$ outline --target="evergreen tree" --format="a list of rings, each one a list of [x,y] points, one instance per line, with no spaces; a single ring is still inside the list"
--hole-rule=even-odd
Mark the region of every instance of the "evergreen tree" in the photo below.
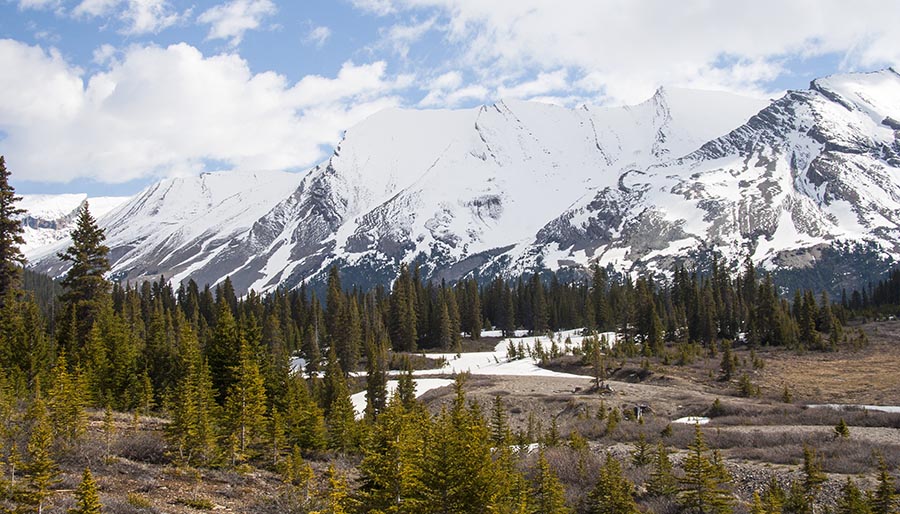
[[[874,514],[891,514],[896,512],[896,499],[893,478],[890,474],[884,458],[880,456],[879,463],[878,484],[873,494],[872,501],[872,510]]]
[[[622,474],[621,465],[617,460],[607,453],[604,465],[600,470],[597,483],[588,496],[588,511],[593,514],[638,514],[639,511],[634,500],[634,485]]]
[[[97,226],[96,221],[90,213],[86,200],[79,211],[75,228],[71,234],[72,243],[64,253],[57,254],[59,259],[71,265],[61,283],[65,290],[60,299],[66,307],[72,310],[77,321],[75,342],[79,344],[85,340],[102,305],[102,301],[109,292],[109,282],[104,278],[104,274],[109,271],[110,267],[107,257],[109,249],[104,243],[105,239],[104,231]],[[65,348],[74,355],[77,348]]]
[[[673,472],[673,466],[665,446],[661,442],[658,443],[656,455],[654,461],[654,468],[650,474],[650,478],[647,484],[647,491],[653,495],[665,497],[671,497],[678,493],[679,487],[678,481]]]
[[[316,450],[323,449],[326,445],[326,427],[323,411],[311,396],[307,382],[300,374],[296,374],[288,381],[285,418],[287,425],[287,435],[290,443],[306,450]]]
[[[68,514],[101,514],[101,505],[96,483],[91,473],[89,468],[85,468],[82,476],[82,480],[75,491],[76,507],[68,511]]]
[[[872,514],[873,510],[869,504],[865,495],[855,484],[848,476],[841,490],[841,494],[837,501],[837,514]]]
[[[427,414],[421,411],[406,411],[396,394],[384,412],[378,417],[368,435],[363,446],[363,459],[360,465],[360,472],[362,476],[361,496],[365,505],[372,510],[377,509],[384,512],[396,512],[404,506],[412,512],[414,491],[418,484],[418,476],[424,436],[422,427],[428,425]]]
[[[31,434],[27,446],[28,459],[24,470],[27,487],[24,498],[28,504],[36,507],[38,514],[42,513],[46,501],[52,494],[51,487],[57,482],[58,468],[52,457],[51,450],[53,443],[53,430],[46,406],[40,395],[40,389],[38,384],[34,401],[29,411],[28,417],[32,424]]]
[[[509,446],[511,439],[511,434],[506,413],[506,409],[500,396],[496,395],[493,400],[491,412],[491,439],[494,446],[498,448]]]
[[[537,471],[530,503],[530,512],[537,514],[568,514],[570,510],[565,503],[565,493],[563,487],[556,474],[551,468],[545,457],[544,450],[540,449],[537,467]]]
[[[226,395],[236,380],[235,371],[240,367],[241,349],[245,344],[231,310],[226,302],[220,302],[216,311],[216,323],[215,328],[205,347],[205,354],[213,382],[214,391],[219,402],[223,404]]]
[[[366,346],[367,359],[366,360],[366,418],[372,420],[385,409],[387,402],[387,343],[376,343],[370,339]]]
[[[634,443],[631,455],[633,464],[638,467],[642,467],[651,463],[653,458],[652,453],[652,446],[647,442],[646,437],[643,432],[640,432],[638,440]]]
[[[810,504],[827,478],[822,469],[822,465],[819,457],[816,451],[812,448],[808,446],[804,446],[803,451],[803,462],[801,470],[803,475],[803,479],[802,484],[804,493]]]
[[[218,407],[216,403],[209,368],[201,356],[196,339],[191,335],[189,340],[185,341],[183,358],[187,367],[185,375],[176,386],[170,411],[170,421],[166,432],[170,444],[176,449],[178,460],[189,465],[208,465],[213,461],[218,451],[215,422],[218,416]]]
[[[720,366],[722,380],[727,382],[731,380],[736,370],[736,367],[733,354],[731,350],[731,342],[726,340],[722,342],[722,358]]]
[[[850,431],[849,427],[843,418],[840,418],[839,422],[834,428],[834,432],[835,436],[842,439],[846,439],[850,437]]]
[[[720,513],[730,513],[733,500],[730,494],[724,487],[727,480],[723,475],[721,469],[705,455],[708,449],[699,425],[695,427],[695,440],[688,448],[688,454],[683,462],[684,476],[681,480],[681,489],[679,493],[679,501],[686,512],[693,512],[699,514]]]
[[[255,442],[262,434],[264,428],[266,408],[266,393],[262,377],[259,371],[258,365],[247,344],[242,344],[239,363],[232,372],[235,380],[230,389],[225,404],[225,413],[229,430],[238,440],[238,460],[242,460],[246,455],[247,447]]]
[[[65,353],[61,353],[51,373],[51,386],[48,392],[48,405],[51,423],[55,439],[61,442],[64,447],[70,447],[83,436],[87,427],[87,416],[85,411],[86,397],[86,390],[85,385],[78,374],[69,374]]]
[[[419,477],[414,499],[424,512],[460,513],[485,512],[495,499],[498,487],[491,449],[490,432],[476,404],[467,409],[463,387],[466,375],[457,375],[456,396],[451,409],[444,408],[425,431],[425,437],[422,449],[421,465],[418,472]]]
[[[16,196],[14,189],[9,183],[10,172],[6,168],[4,156],[0,155],[0,302],[5,302],[7,298],[7,293],[18,288],[20,281],[21,268],[24,266],[25,260],[20,248],[25,242],[22,235],[24,231],[19,217],[25,213],[24,209],[17,208],[15,204],[21,201],[21,197]]]

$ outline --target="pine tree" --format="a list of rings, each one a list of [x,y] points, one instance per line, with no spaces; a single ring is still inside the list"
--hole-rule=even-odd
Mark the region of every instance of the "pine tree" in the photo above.
[[[634,486],[622,473],[621,466],[619,462],[607,453],[604,465],[600,469],[598,481],[588,496],[588,511],[593,514],[638,514],[639,511],[634,500]]]
[[[654,461],[654,468],[650,474],[650,478],[647,484],[647,491],[653,495],[665,497],[672,497],[679,491],[678,482],[673,472],[673,465],[670,459],[666,448],[662,443],[658,443],[656,455]]]
[[[873,494],[872,501],[872,510],[874,514],[891,514],[896,512],[896,499],[893,478],[890,474],[886,463],[883,457],[879,455],[879,463],[878,484]]]
[[[726,340],[722,342],[722,358],[720,366],[722,380],[727,382],[731,380],[736,370],[734,359],[731,349],[731,342]]]
[[[233,456],[233,460],[243,460],[246,456],[248,446],[254,443],[262,434],[264,427],[266,408],[266,394],[262,377],[257,363],[247,343],[241,345],[239,364],[233,369],[234,382],[229,390],[225,405],[225,413],[229,430],[238,440],[238,455]]]
[[[218,417],[219,408],[216,403],[209,368],[200,356],[198,348],[194,345],[188,351],[186,359],[188,363],[187,375],[176,386],[173,397],[173,406],[170,413],[170,422],[166,432],[171,445],[177,449],[179,460],[189,465],[208,465],[214,460],[218,452],[215,421]]]
[[[205,355],[210,371],[217,400],[223,404],[226,395],[235,381],[235,370],[239,365],[241,348],[244,344],[235,319],[230,308],[226,302],[220,302],[216,311],[216,323],[215,328],[205,347]]]
[[[841,495],[837,501],[837,514],[872,514],[873,511],[867,500],[865,495],[855,484],[848,476],[841,490]]]
[[[846,439],[850,437],[850,431],[849,427],[843,418],[840,418],[839,422],[834,428],[834,432],[835,436],[842,439]]]
[[[28,459],[24,471],[27,488],[24,496],[27,503],[36,507],[39,514],[43,512],[43,506],[52,493],[51,488],[57,481],[58,469],[56,463],[52,460],[51,450],[53,443],[53,430],[45,404],[40,395],[39,383],[36,387],[35,398],[29,410],[28,417],[32,424],[31,434],[27,446]]]
[[[652,462],[652,446],[647,442],[645,434],[641,432],[637,441],[634,443],[632,453],[631,451],[632,462],[635,466],[640,467],[646,466]]]
[[[326,425],[323,411],[311,396],[307,382],[300,374],[294,374],[288,383],[285,418],[287,422],[287,436],[290,443],[306,450],[318,450],[326,447]]]
[[[726,481],[721,469],[705,455],[708,449],[699,425],[695,427],[695,440],[688,448],[688,456],[683,460],[684,476],[681,480],[681,489],[679,493],[679,501],[685,511],[701,514],[718,513],[731,513],[732,496],[724,487]]]
[[[54,437],[66,447],[70,447],[83,436],[87,427],[87,416],[85,411],[86,397],[86,390],[85,385],[78,374],[70,374],[65,353],[61,353],[57,360],[57,364],[51,372],[51,386],[48,391],[47,400]]]
[[[803,475],[802,487],[805,495],[809,500],[809,504],[814,499],[822,485],[826,480],[826,476],[822,470],[822,465],[819,457],[814,449],[808,446],[804,446],[803,451],[803,462],[801,470]]]
[[[496,482],[496,471],[491,450],[490,432],[476,403],[467,409],[463,387],[466,375],[457,375],[456,397],[450,410],[446,408],[424,429],[425,435],[418,474],[420,486],[414,491],[414,500],[419,505],[422,512],[441,512],[450,513],[485,512],[496,497],[498,489],[503,485]]]
[[[367,419],[372,420],[385,409],[387,402],[387,352],[388,342],[377,344],[370,338],[366,345],[366,351],[367,355],[366,362],[366,409],[365,414]]]
[[[87,201],[80,208],[75,227],[71,234],[72,243],[64,253],[57,254],[59,259],[70,264],[70,267],[61,283],[65,290],[60,299],[66,307],[74,311],[77,323],[75,344],[79,344],[85,340],[102,305],[102,300],[109,292],[110,283],[103,277],[110,267],[107,257],[109,249],[104,243],[105,239],[104,231],[97,226],[96,221],[90,213]],[[77,348],[66,348],[71,354],[76,355]]]
[[[356,431],[355,410],[351,401],[349,391],[343,375],[339,375],[332,381],[331,402],[326,417],[328,436],[328,446],[333,449],[346,452],[355,445]]]
[[[400,401],[407,410],[413,410],[416,404],[416,396],[415,392],[416,386],[412,366],[408,358],[404,356],[402,363],[402,368],[401,373],[398,379],[397,394]]]
[[[351,501],[348,484],[345,476],[337,471],[333,464],[329,465],[326,475],[328,488],[327,491],[326,506],[322,514],[345,514],[350,513]]]
[[[565,492],[556,474],[550,467],[545,456],[543,449],[540,449],[537,467],[537,474],[533,488],[533,492],[530,503],[530,512],[537,514],[567,514],[572,511],[565,505]]]
[[[762,504],[768,514],[778,514],[782,513],[786,500],[786,494],[784,490],[778,482],[776,477],[772,475],[762,496]]]
[[[493,400],[491,412],[491,437],[493,445],[497,448],[509,446],[511,439],[511,435],[505,407],[502,398],[497,394]]]
[[[85,468],[82,476],[82,480],[75,491],[76,507],[68,510],[68,514],[101,514],[101,505],[96,483],[91,473],[89,468]]]
[[[17,288],[20,281],[21,268],[24,266],[25,260],[20,248],[25,242],[22,235],[24,230],[18,217],[26,212],[22,209],[18,208],[14,205],[22,199],[16,195],[14,189],[9,183],[10,172],[6,168],[4,156],[0,155],[0,302],[5,302],[7,298],[7,293]]]
[[[378,417],[368,435],[363,446],[363,459],[360,465],[360,472],[362,477],[361,494],[363,501],[368,508],[385,512],[396,511],[402,505],[411,510],[413,492],[417,486],[425,427],[429,424],[426,413],[422,411],[406,411],[396,394],[384,412]]]

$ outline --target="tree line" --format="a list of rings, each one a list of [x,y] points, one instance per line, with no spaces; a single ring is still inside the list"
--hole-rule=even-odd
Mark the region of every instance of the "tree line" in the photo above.
[[[566,512],[558,483],[541,459],[530,477],[521,474],[511,448],[544,439],[534,434],[511,434],[499,406],[490,423],[477,404],[466,403],[460,379],[455,403],[432,416],[415,399],[410,353],[423,349],[461,350],[465,339],[480,339],[484,330],[495,327],[506,336],[523,329],[535,335],[564,328],[583,328],[588,332],[615,331],[624,335],[620,351],[662,356],[668,343],[715,348],[718,340],[743,340],[746,344],[829,350],[849,340],[842,327],[852,308],[808,292],[782,299],[768,274],[761,276],[748,258],[742,273],[733,277],[715,261],[707,276],[678,267],[667,285],[645,276],[634,280],[595,266],[590,280],[564,282],[551,272],[485,283],[469,278],[450,284],[423,280],[417,267],[401,266],[393,285],[366,291],[342,288],[339,269],[330,269],[323,300],[304,285],[295,290],[237,296],[229,278],[211,288],[189,281],[175,288],[163,277],[136,285],[111,283],[104,234],[85,203],[78,215],[70,247],[58,257],[70,266],[60,283],[23,270],[21,214],[4,162],[0,156],[0,408],[2,412],[0,459],[5,470],[0,497],[41,512],[59,473],[53,458],[74,448],[86,431],[86,409],[165,415],[171,460],[187,466],[231,466],[267,462],[296,486],[309,483],[309,469],[302,456],[327,451],[361,455],[359,492],[341,495],[341,477],[332,473],[328,499],[305,496],[310,501],[333,501],[392,512]],[[595,512],[634,512],[632,487],[622,480],[615,459],[609,458],[591,499]],[[363,421],[358,421],[349,394],[365,388],[367,405]],[[90,472],[85,470],[82,503],[94,505]],[[388,396],[387,379],[389,370],[400,370],[398,392]],[[365,369],[364,384],[350,373]]]

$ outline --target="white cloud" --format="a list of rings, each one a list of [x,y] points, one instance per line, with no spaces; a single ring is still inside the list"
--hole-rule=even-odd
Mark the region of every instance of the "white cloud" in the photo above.
[[[497,95],[501,98],[509,98],[526,99],[549,93],[555,91],[561,91],[569,88],[568,79],[568,74],[566,70],[562,69],[549,73],[542,72],[533,80],[518,83],[511,87],[499,86]]]
[[[179,22],[182,17],[189,15],[189,11],[183,15],[174,10],[170,3],[165,0],[128,0],[127,7],[122,13],[120,17],[126,24],[126,28],[122,31],[126,34],[138,34],[157,33]]]
[[[136,35],[157,33],[178,23],[190,15],[190,10],[179,13],[168,0],[82,0],[72,11],[72,15],[79,17],[116,17],[123,25],[118,32],[126,35]]]
[[[305,38],[305,41],[314,45],[318,48],[321,48],[330,37],[332,32],[330,28],[326,26],[318,26],[311,29]]]
[[[58,0],[19,0],[18,5],[19,9],[25,10],[26,9],[35,9],[39,10],[46,9],[54,9],[59,7],[62,1]]]
[[[378,13],[396,11],[418,16],[439,16],[448,45],[459,49],[452,66],[468,68],[483,83],[492,82],[497,75],[517,75],[527,82],[536,72],[567,69],[577,84],[594,86],[594,95],[616,101],[634,102],[646,99],[658,85],[678,85],[760,93],[766,91],[771,80],[789,71],[784,63],[792,58],[806,58],[830,54],[844,55],[846,68],[868,68],[900,63],[900,34],[895,25],[900,16],[900,2],[828,0],[761,0],[752,4],[730,0],[711,2],[704,0],[657,0],[629,2],[610,0],[569,0],[563,4],[538,0],[494,1],[472,0],[357,0],[357,6]]]
[[[387,31],[384,37],[387,43],[392,46],[395,52],[405,58],[408,54],[411,45],[419,40],[429,31],[435,26],[436,18],[433,17],[421,22],[414,21],[409,24],[397,24],[390,27]]]
[[[485,100],[489,96],[490,92],[487,88],[481,85],[472,85],[461,87],[462,79],[458,72],[449,72],[432,81],[428,94],[419,102],[419,106],[424,107],[455,107],[465,102]]]
[[[93,55],[92,62],[101,66],[111,62],[114,58],[117,51],[115,47],[109,44],[104,44],[93,51]]]
[[[352,4],[356,7],[365,11],[373,13],[377,15],[382,16],[396,12],[393,6],[391,0],[351,0]]]
[[[277,10],[275,4],[270,0],[234,0],[215,6],[203,12],[198,18],[199,22],[211,26],[206,39],[229,39],[230,46],[237,46],[242,41],[245,31],[258,29],[265,18],[274,14]]]
[[[321,146],[337,143],[343,130],[380,109],[400,103],[394,92],[411,83],[411,77],[388,78],[384,61],[359,65],[345,63],[336,77],[308,76],[293,84],[279,74],[268,72],[254,74],[240,56],[233,54],[206,56],[187,43],[164,48],[135,46],[124,51],[118,59],[108,60],[105,70],[89,75],[67,62],[55,51],[10,40],[0,40],[0,67],[18,70],[16,76],[0,75],[0,129],[8,135],[0,143],[0,153],[16,161],[16,172],[30,180],[63,182],[82,177],[115,184],[143,177],[168,176],[201,171],[205,160],[224,161],[238,169],[281,169],[308,166],[322,158]]]
[[[74,16],[82,16],[95,17],[106,16],[112,13],[121,2],[121,0],[83,0],[73,11]]]
[[[430,85],[431,89],[450,90],[458,88],[462,85],[463,79],[460,71],[450,71],[439,76],[432,81]]]

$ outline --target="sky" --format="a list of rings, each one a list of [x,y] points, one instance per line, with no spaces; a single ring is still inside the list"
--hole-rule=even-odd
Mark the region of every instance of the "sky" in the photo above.
[[[873,0],[717,0],[194,0],[0,0],[0,148],[18,193],[85,192],[92,196],[129,195],[160,179],[230,169],[305,171],[328,157],[346,129],[382,108],[468,108],[513,97],[568,106],[634,104],[648,99],[659,86],[720,90],[773,99],[788,89],[804,89],[814,77],[900,66],[900,2]]]

